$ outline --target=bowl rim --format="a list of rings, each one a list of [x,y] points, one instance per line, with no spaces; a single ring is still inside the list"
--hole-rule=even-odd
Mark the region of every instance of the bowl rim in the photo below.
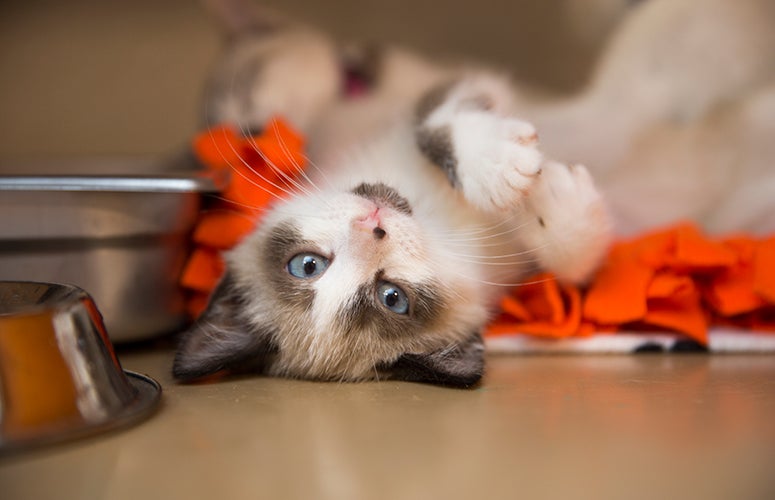
[[[6,455],[37,448],[41,446],[83,438],[130,426],[149,418],[157,409],[161,400],[162,387],[158,382],[149,376],[124,369],[113,353],[113,348],[107,335],[103,335],[101,341],[107,343],[108,350],[114,357],[116,370],[122,372],[133,391],[133,395],[129,401],[106,418],[92,421],[83,420],[77,425],[55,433],[44,433],[39,435],[12,439],[3,439],[0,435],[0,458]],[[4,290],[4,286],[8,286],[11,294],[11,287],[47,287],[54,291],[47,297],[45,291],[43,300],[35,303],[24,303],[20,301],[20,306],[6,312],[0,312],[0,323],[9,319],[27,317],[43,313],[55,314],[66,313],[74,308],[83,307],[84,300],[92,305],[97,314],[101,316],[96,304],[88,292],[76,285],[59,283],[28,281],[0,281],[0,290]]]
[[[162,395],[162,386],[154,379],[147,375],[128,370],[122,370],[130,384],[135,390],[135,398],[118,412],[107,419],[97,422],[85,424],[76,428],[71,428],[64,432],[39,436],[16,440],[0,441],[0,459],[10,456],[35,450],[52,445],[67,443],[127,428],[139,423],[151,417],[159,409]]]
[[[223,184],[223,180],[219,176],[200,171],[147,175],[84,175],[80,174],[66,175],[0,175],[0,191],[51,191],[126,192],[190,193],[206,193],[217,192]]]
[[[60,292],[58,295],[46,297],[43,301],[35,303],[24,303],[16,305],[14,310],[6,311],[0,306],[0,320],[5,318],[31,315],[38,314],[44,311],[61,311],[76,305],[85,299],[94,303],[92,296],[82,288],[74,284],[54,282],[47,282],[27,280],[0,280],[0,291],[5,291],[5,287],[22,286],[39,286],[48,287]],[[4,296],[0,293],[0,297]]]

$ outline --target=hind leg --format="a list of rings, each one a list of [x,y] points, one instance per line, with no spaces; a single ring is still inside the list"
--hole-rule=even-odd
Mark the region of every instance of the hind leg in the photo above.
[[[270,118],[278,116],[287,120],[298,130],[306,134],[322,111],[339,96],[342,85],[339,64],[339,56],[333,41],[319,32],[293,27],[281,27],[260,34],[251,32],[239,35],[221,57],[211,75],[206,92],[206,125],[210,126],[221,123],[229,123],[245,132],[259,131]]]

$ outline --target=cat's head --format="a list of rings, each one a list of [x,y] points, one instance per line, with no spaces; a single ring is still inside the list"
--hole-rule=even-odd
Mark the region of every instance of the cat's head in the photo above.
[[[221,371],[266,373],[270,375],[329,380],[399,379],[469,387],[481,378],[483,367],[483,348],[479,331],[487,314],[486,305],[472,284],[443,256],[406,199],[385,184],[361,184],[348,191],[303,195],[279,205],[265,217],[259,228],[227,255],[227,272],[203,315],[184,336],[174,363],[174,376],[187,381]]]

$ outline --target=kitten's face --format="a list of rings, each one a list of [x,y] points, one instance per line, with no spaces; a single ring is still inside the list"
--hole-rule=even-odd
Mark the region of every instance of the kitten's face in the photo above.
[[[300,196],[278,206],[263,221],[260,228],[228,256],[228,276],[203,318],[193,327],[176,360],[176,375],[186,379],[223,368],[255,370],[274,375],[333,380],[356,380],[389,377],[467,385],[480,378],[482,366],[479,331],[487,310],[475,289],[435,248],[436,243],[401,194],[382,184],[362,184],[351,191]],[[225,356],[229,359],[202,370],[202,364]],[[229,356],[222,349],[225,344],[233,346]],[[250,333],[232,334],[235,329]],[[219,339],[220,346],[213,345],[213,339]]]

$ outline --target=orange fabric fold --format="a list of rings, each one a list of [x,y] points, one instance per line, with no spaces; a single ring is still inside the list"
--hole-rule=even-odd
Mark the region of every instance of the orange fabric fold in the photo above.
[[[683,223],[614,244],[601,268],[585,288],[563,284],[549,285],[555,280],[544,274],[526,281],[541,280],[541,287],[517,287],[503,300],[500,315],[486,330],[486,334],[497,335],[520,333],[545,337],[587,336],[591,333],[641,329],[668,331],[682,334],[703,344],[707,344],[708,327],[715,325],[731,325],[749,329],[775,330],[775,237],[763,239],[740,235],[724,239],[707,237],[692,223]],[[558,292],[564,298],[558,302]]]
[[[218,198],[210,201],[201,213],[192,235],[194,248],[185,266],[180,280],[181,286],[188,290],[187,311],[192,318],[198,316],[204,309],[224,270],[221,252],[233,247],[255,228],[271,203],[294,192],[296,180],[303,170],[305,163],[303,138],[281,119],[277,118],[269,121],[263,133],[245,138],[228,126],[217,126],[201,133],[193,139],[192,148],[197,159],[208,169],[217,173],[226,173],[228,182]]]
[[[555,337],[561,338],[572,335],[579,330],[581,319],[581,298],[578,290],[574,287],[561,284],[549,274],[540,274],[522,286],[515,288],[514,294],[503,298],[501,305],[504,314],[520,318],[522,322],[522,332],[538,336]],[[513,332],[507,322],[500,323],[496,322],[489,327],[489,333],[494,335]]]
[[[191,291],[208,294],[214,289],[224,270],[224,265],[217,249],[206,247],[208,246],[199,246],[192,251],[184,269],[180,281],[183,286]]]
[[[754,253],[753,263],[754,273],[753,286],[755,292],[766,301],[771,304],[775,303],[775,235],[759,243]]]
[[[617,324],[635,321],[644,316],[647,310],[646,294],[653,275],[653,270],[641,262],[617,256],[612,252],[611,259],[603,265],[594,282],[587,292],[583,307],[584,318],[596,323],[607,324]]]

